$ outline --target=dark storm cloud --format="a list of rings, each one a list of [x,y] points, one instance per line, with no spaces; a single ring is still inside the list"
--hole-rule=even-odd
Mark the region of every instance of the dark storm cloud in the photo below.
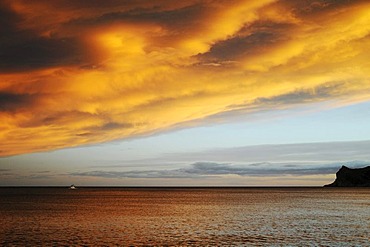
[[[125,23],[155,23],[163,25],[169,27],[178,27],[182,25],[188,25],[197,21],[196,17],[198,17],[203,13],[204,9],[203,5],[198,4],[194,5],[172,10],[163,10],[156,6],[148,8],[140,8],[130,9],[126,11],[112,12],[106,13],[100,16],[96,16],[88,18],[83,18],[71,20],[71,21],[65,24],[68,26],[92,26],[101,25],[124,22]]]
[[[13,10],[2,1],[0,4],[0,21],[1,25],[0,32],[0,72],[16,72],[37,69],[47,67],[53,67],[58,66],[79,64],[85,60],[84,47],[77,37],[66,37],[60,38],[41,36],[34,30],[22,27],[22,22],[24,18]]]
[[[31,37],[27,35],[23,36],[17,37],[18,41],[5,44],[4,43],[0,49],[0,72],[11,72],[29,70],[48,67],[62,66],[79,64],[84,61],[84,56],[82,50],[82,44],[75,38],[67,38],[59,39],[39,37]]]
[[[121,171],[103,171],[99,170],[95,171],[69,173],[68,175],[77,176],[99,177],[110,178],[194,178],[216,176],[234,175],[243,176],[283,176],[292,175],[296,176],[315,175],[326,175],[335,173],[343,164],[352,168],[362,167],[369,165],[369,162],[355,161],[353,162],[326,164],[302,167],[301,165],[278,163],[261,163],[242,165],[238,165],[222,163],[208,162],[198,162],[184,168],[168,170],[156,170],[142,171],[136,170],[119,172]]]
[[[4,42],[4,35],[8,34],[14,31],[15,25],[20,19],[15,13],[11,11],[5,3],[1,2],[0,3],[0,24],[1,22],[0,35],[1,35],[0,44],[3,42]]]
[[[122,8],[127,10],[132,9],[149,8],[155,6],[162,6],[171,5],[173,2],[173,0],[157,0],[157,1],[139,0],[131,1],[133,0],[103,0],[105,1],[97,0],[76,0],[72,1],[68,0],[52,0],[54,1],[46,0],[38,0],[37,3],[51,7],[55,7],[58,9],[68,10],[75,9],[86,11],[96,11],[100,13],[103,11]],[[29,1],[27,0],[19,0],[26,3]]]
[[[125,6],[133,4],[139,4],[146,1],[140,0],[133,1],[127,0],[103,0],[105,1],[97,0],[77,0],[73,1],[67,0],[55,0],[51,2],[48,0],[39,0],[39,2],[43,2],[46,4],[54,5],[54,4],[60,7],[66,8],[87,9],[95,9],[108,8],[121,6]]]
[[[257,32],[259,33],[254,33],[246,37],[237,37],[220,42],[214,45],[206,54],[199,56],[205,58],[219,60],[228,60],[235,59],[239,57],[243,57],[249,54],[256,54],[260,52],[268,43],[272,42],[274,35],[273,33],[261,32]]]
[[[33,103],[34,101],[37,97],[36,95],[26,94],[16,94],[5,92],[0,92],[0,112],[5,112],[12,111],[26,107]]]
[[[59,11],[64,10],[79,9],[86,12],[91,11],[91,15],[71,16],[66,18],[63,23],[57,23],[63,28],[56,33],[51,32],[49,36],[40,36],[37,30],[22,27],[22,22],[24,17],[17,13],[4,3],[0,3],[0,22],[2,26],[0,30],[0,72],[16,72],[52,67],[78,65],[82,68],[91,63],[88,49],[79,36],[79,28],[95,28],[100,25],[105,25],[117,23],[154,23],[171,28],[176,28],[180,26],[196,25],[194,23],[204,10],[203,6],[199,4],[172,10],[162,10],[157,6],[140,7],[128,2],[107,1],[107,3],[99,1],[66,1],[57,1],[53,4],[60,7]],[[113,6],[118,7],[124,7],[122,11],[115,12]],[[44,2],[45,6],[52,6],[52,4]],[[62,34],[65,30],[67,34]]]
[[[210,51],[198,56],[201,60],[219,61],[226,60],[233,60],[259,54],[281,42],[285,41],[289,39],[289,31],[292,27],[292,24],[282,23],[275,23],[271,21],[258,21],[245,26],[234,36],[228,39],[220,41],[215,44],[211,47]]]
[[[320,0],[310,1],[308,0],[302,1],[280,0],[280,2],[286,5],[291,7],[294,12],[298,15],[306,16],[307,15],[324,14],[325,12],[336,11],[337,11],[348,6],[354,5],[358,3],[364,2],[365,4],[368,0]]]

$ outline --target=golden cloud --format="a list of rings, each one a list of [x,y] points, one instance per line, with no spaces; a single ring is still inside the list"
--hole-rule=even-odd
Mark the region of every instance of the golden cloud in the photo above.
[[[339,104],[370,100],[370,66],[369,62],[370,38],[370,4],[365,1],[318,1],[311,3],[304,1],[232,1],[200,1],[177,3],[173,1],[161,1],[155,4],[150,1],[105,1],[99,5],[84,1],[59,1],[51,4],[46,1],[5,1],[0,7],[0,19],[5,28],[1,31],[0,72],[0,155],[4,156],[91,144],[145,135],[170,129],[228,111],[253,108],[257,110],[262,103],[276,101],[288,107],[305,93],[301,103],[336,99]],[[272,108],[280,106],[269,104]]]

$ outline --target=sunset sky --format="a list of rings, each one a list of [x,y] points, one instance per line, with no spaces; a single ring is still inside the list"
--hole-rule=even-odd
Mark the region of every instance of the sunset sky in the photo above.
[[[128,186],[145,185],[241,185],[245,186],[320,185],[332,182],[339,166],[360,167],[370,164],[370,1],[340,0],[300,1],[282,0],[235,1],[221,0],[158,1],[142,0],[67,0],[0,0],[0,185],[117,185]]]

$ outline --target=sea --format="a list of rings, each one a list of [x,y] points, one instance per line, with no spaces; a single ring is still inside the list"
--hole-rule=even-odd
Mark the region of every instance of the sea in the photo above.
[[[75,191],[62,187],[0,187],[0,246],[370,246],[370,188],[206,188],[157,187],[139,188],[78,187]]]

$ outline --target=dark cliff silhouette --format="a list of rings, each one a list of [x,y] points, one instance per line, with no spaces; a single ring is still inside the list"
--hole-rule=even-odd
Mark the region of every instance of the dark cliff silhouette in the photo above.
[[[323,186],[326,187],[370,187],[370,166],[364,167],[365,168],[352,169],[345,166],[342,166],[338,172],[336,174],[336,179],[333,183]]]

